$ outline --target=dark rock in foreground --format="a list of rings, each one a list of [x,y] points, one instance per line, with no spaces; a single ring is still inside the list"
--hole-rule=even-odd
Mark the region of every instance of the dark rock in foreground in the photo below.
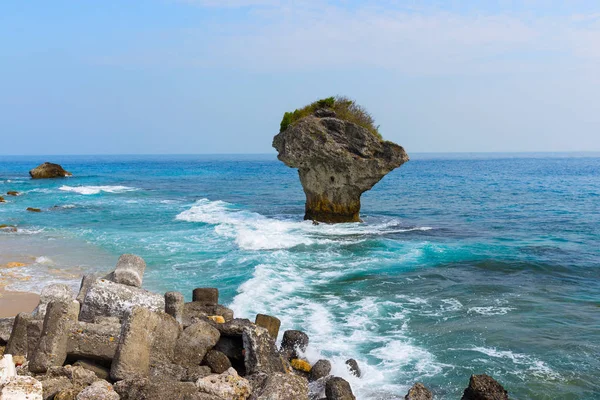
[[[314,115],[304,117],[274,137],[273,146],[278,152],[278,159],[284,162],[287,166],[298,169],[300,179],[306,196],[305,219],[331,223],[360,222],[360,199],[363,192],[369,190],[387,174],[410,159],[402,147],[389,141],[384,141],[365,128],[347,121],[333,117],[331,113],[317,112],[321,117]]]
[[[30,176],[34,179],[40,179],[57,178],[69,176],[73,176],[71,173],[63,169],[63,167],[57,164],[47,162],[29,171]]]
[[[431,392],[421,383],[417,383],[411,387],[405,397],[405,400],[432,400],[433,396]]]
[[[470,379],[469,385],[465,390],[461,400],[507,400],[509,399],[507,391],[494,379],[487,375],[483,374],[481,375],[472,375]]]

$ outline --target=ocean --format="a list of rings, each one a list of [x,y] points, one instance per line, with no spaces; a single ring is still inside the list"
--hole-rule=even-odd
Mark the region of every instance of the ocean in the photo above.
[[[12,289],[37,291],[50,282],[66,282],[76,290],[83,272],[111,270],[122,252],[142,255],[148,265],[143,286],[154,291],[180,290],[189,301],[194,287],[219,287],[222,303],[232,308],[238,317],[254,318],[258,312],[280,317],[283,329],[302,329],[310,335],[309,361],[324,357],[333,361],[333,372],[349,380],[358,399],[401,399],[416,381],[423,382],[440,399],[458,399],[473,373],[490,373],[517,399],[600,399],[600,154],[582,154],[411,154],[413,160],[391,173],[362,197],[362,223],[331,225],[303,222],[304,196],[296,171],[283,165],[274,155],[152,156],[0,156],[0,192],[15,190],[23,193],[0,205],[0,224],[17,225],[18,232],[0,231],[0,263],[27,260],[27,267],[0,270]],[[58,162],[75,176],[57,180],[30,180],[27,171],[44,161]],[[364,374],[360,379],[349,375],[343,363],[348,358],[356,358]],[[40,214],[26,211],[27,207],[42,208]]]

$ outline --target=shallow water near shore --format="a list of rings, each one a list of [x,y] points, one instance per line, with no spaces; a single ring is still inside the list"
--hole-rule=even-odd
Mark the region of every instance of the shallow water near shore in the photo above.
[[[179,290],[189,299],[194,287],[218,286],[222,303],[230,305],[239,317],[253,318],[259,312],[280,317],[283,329],[305,329],[312,340],[308,356],[313,362],[322,356],[334,360],[334,372],[350,380],[358,399],[398,399],[417,381],[421,381],[441,399],[458,399],[472,373],[490,373],[517,399],[579,399],[600,397],[600,245],[600,157],[535,154],[503,155],[457,155],[414,155],[411,161],[389,175],[363,197],[363,224],[317,225],[303,221],[304,196],[295,170],[287,168],[272,156],[184,156],[0,157],[0,192],[15,190],[23,193],[0,205],[0,224],[17,225],[17,232],[0,231],[0,271],[12,290],[36,290],[53,281],[70,283],[76,289],[82,272],[111,270],[121,252],[141,254],[148,263],[144,287],[158,291]],[[30,181],[26,172],[43,161],[60,162],[75,177],[57,180]],[[362,380],[348,376],[343,361],[350,357],[358,359],[364,374]],[[24,267],[6,269],[1,266],[12,261],[24,262]],[[26,212],[27,207],[42,208],[42,213]]]

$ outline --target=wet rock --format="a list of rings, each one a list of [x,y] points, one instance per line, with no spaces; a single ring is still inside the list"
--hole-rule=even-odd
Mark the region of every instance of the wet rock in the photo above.
[[[34,179],[38,179],[57,178],[61,177],[72,176],[71,173],[63,169],[63,167],[58,164],[48,163],[50,162],[46,162],[29,171],[30,176]]]
[[[331,364],[329,360],[321,359],[316,362],[312,367],[309,377],[309,381],[315,381],[319,379],[329,375],[331,372]]]
[[[164,297],[160,295],[135,287],[120,284],[104,279],[98,279],[91,284],[83,302],[81,309],[80,320],[89,322],[93,322],[96,318],[101,316],[116,317],[122,319],[126,313],[136,306],[142,307],[152,311],[163,311],[165,306]]]
[[[338,377],[333,377],[327,381],[325,391],[327,400],[354,400],[356,399],[352,392],[351,387],[349,383],[343,379]]]
[[[219,374],[223,373],[232,367],[231,361],[229,359],[225,354],[217,350],[209,350],[204,359],[203,364],[207,365],[213,373]]]
[[[0,197],[0,203],[5,203],[6,202],[4,198],[1,196]]]
[[[309,382],[308,387],[308,394],[309,400],[322,400],[326,399],[326,385],[329,380],[333,378],[332,374],[320,378],[316,380]]]
[[[276,340],[277,338],[281,323],[279,319],[275,317],[267,315],[262,314],[258,314],[256,317],[255,324],[264,328],[268,330],[270,335]]]
[[[77,395],[76,400],[119,400],[120,396],[115,392],[111,384],[104,380],[101,380],[96,382],[84,389]]]
[[[205,393],[220,397],[221,398],[231,400],[245,400],[250,396],[252,388],[249,381],[239,376],[237,372],[232,367],[225,372],[219,375],[211,375],[200,379],[195,383],[199,391]]]
[[[12,225],[0,224],[0,231],[11,232],[17,232],[18,230],[16,226]]]
[[[185,302],[183,294],[179,292],[166,292],[165,295],[165,312],[170,315],[174,318],[181,324],[183,323],[183,319],[184,307]]]
[[[40,295],[40,300],[38,306],[34,310],[32,314],[34,318],[39,319],[43,319],[45,315],[47,306],[51,301],[60,302],[71,302],[75,296],[73,292],[70,287],[64,284],[52,284],[43,288]]]
[[[193,290],[193,302],[199,303],[206,306],[214,306],[218,305],[219,293],[217,288],[197,288]]]
[[[15,191],[9,191],[8,190],[7,195],[12,196],[19,196],[20,194],[19,192]]]
[[[5,345],[9,342],[8,341],[10,338],[14,323],[15,317],[11,317],[7,318],[0,318],[0,345]]]
[[[41,209],[39,208],[30,207],[26,208],[26,211],[38,213],[42,212],[41,211]]]
[[[77,358],[84,358],[109,361],[114,358],[119,340],[121,328],[121,324],[100,324],[81,322],[77,322],[68,330],[67,352],[69,356],[73,356]]]
[[[194,398],[193,396],[197,394],[198,389],[194,383],[190,382],[179,382],[163,380],[134,377],[116,382],[113,387],[115,391],[119,394],[122,400],[185,400]]]
[[[206,321],[200,321],[185,329],[177,341],[175,352],[175,359],[177,363],[184,365],[199,365],[205,357],[206,353],[216,345],[220,337],[219,331]]]
[[[309,392],[307,380],[301,377],[290,374],[280,373],[275,373],[266,377],[255,393],[251,396],[251,400],[308,400],[308,392]]]
[[[353,123],[332,117],[320,118],[313,116],[308,116],[296,122],[274,138],[273,146],[278,152],[278,159],[290,167],[298,169],[300,180],[306,196],[305,219],[329,223],[352,222],[360,222],[360,199],[363,192],[369,190],[387,174],[410,159],[402,147],[389,141],[384,141],[368,130]]]
[[[73,367],[80,367],[85,369],[95,374],[98,379],[108,380],[110,376],[110,370],[106,367],[99,364],[91,360],[85,360],[81,359],[73,363]]]
[[[503,386],[490,376],[483,374],[481,375],[471,375],[469,385],[465,390],[461,400],[509,400],[508,393],[503,387]]]
[[[355,376],[360,378],[362,374],[357,361],[354,359],[348,359],[345,363],[350,373]]]
[[[69,302],[53,301],[48,304],[44,320],[42,332],[29,366],[30,371],[37,373],[45,373],[50,366],[62,366],[67,357],[68,332],[74,322],[77,321],[77,316],[79,312],[79,303],[73,300]]]
[[[284,332],[283,338],[281,344],[281,350],[282,352],[288,360],[294,358],[300,358],[302,352],[303,354],[306,350],[309,342],[309,338],[307,334],[301,331],[297,330],[289,330]]]
[[[43,400],[43,392],[41,383],[33,377],[25,376],[16,376],[11,378],[3,384],[0,384],[0,399],[5,400]]]
[[[162,312],[153,312],[143,307],[134,307],[124,320],[116,353],[111,366],[111,377],[115,380],[120,380],[135,376],[146,377],[150,372],[150,363],[171,362],[174,356],[174,350],[182,329],[177,321],[169,315]]]
[[[405,400],[432,400],[433,396],[431,392],[421,383],[415,383],[409,390],[406,396],[405,395]]]
[[[280,372],[285,374],[286,370],[279,354],[275,346],[275,342],[266,329],[256,326],[243,328],[242,340],[243,338],[245,368],[248,375],[259,373],[271,374]]]
[[[118,261],[112,277],[114,282],[126,285],[140,288],[142,285],[143,278],[146,267],[146,263],[141,257],[131,254],[122,254]]]

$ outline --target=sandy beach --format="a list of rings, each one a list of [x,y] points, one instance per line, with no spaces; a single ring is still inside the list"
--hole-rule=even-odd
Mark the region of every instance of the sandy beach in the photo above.
[[[34,293],[20,292],[6,290],[5,288],[0,286],[0,318],[16,316],[19,312],[31,312],[37,306],[39,299],[39,295]]]

